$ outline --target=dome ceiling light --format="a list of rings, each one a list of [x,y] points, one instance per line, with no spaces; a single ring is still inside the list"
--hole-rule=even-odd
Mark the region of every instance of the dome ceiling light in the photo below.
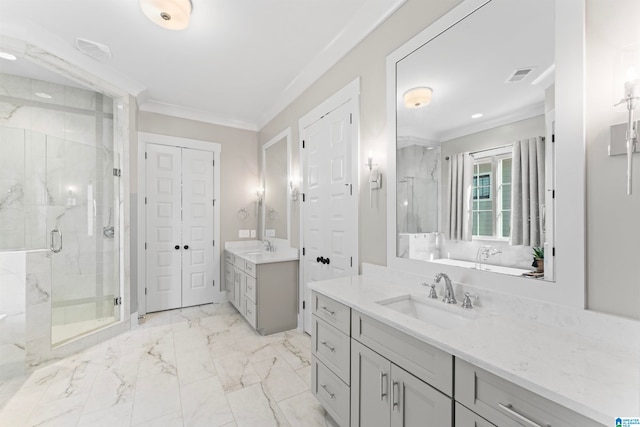
[[[140,0],[140,7],[147,18],[156,24],[164,28],[174,30],[182,30],[188,27],[192,8],[192,4],[190,0]]]
[[[419,108],[427,105],[431,102],[433,91],[430,87],[417,87],[411,89],[404,93],[403,97],[406,108]]]

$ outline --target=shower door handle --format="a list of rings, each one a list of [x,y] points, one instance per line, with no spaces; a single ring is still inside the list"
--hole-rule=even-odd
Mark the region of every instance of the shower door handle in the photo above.
[[[53,229],[50,233],[50,250],[55,253],[59,253],[62,249],[63,244],[61,232],[57,229]],[[56,249],[55,242],[55,234],[58,234],[59,238],[59,244],[57,248]]]

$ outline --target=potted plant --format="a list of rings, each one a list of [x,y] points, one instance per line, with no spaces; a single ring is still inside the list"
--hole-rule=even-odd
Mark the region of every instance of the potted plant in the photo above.
[[[532,264],[533,267],[536,267],[536,272],[541,273],[545,272],[544,271],[544,247],[535,246],[531,249],[533,250],[533,254],[534,260]]]

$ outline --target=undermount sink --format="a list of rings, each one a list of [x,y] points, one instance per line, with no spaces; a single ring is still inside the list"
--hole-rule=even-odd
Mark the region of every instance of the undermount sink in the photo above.
[[[457,305],[448,305],[438,299],[421,298],[409,294],[376,302],[378,304],[402,314],[435,326],[444,329],[458,328],[467,324],[475,318],[474,314],[469,312]]]
[[[243,255],[251,256],[258,255],[263,255],[268,253],[264,251],[254,250],[256,251],[243,252]]]

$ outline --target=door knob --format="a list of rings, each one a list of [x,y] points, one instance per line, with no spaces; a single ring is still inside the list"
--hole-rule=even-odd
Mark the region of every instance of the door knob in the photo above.
[[[181,249],[180,248],[179,244],[178,246],[177,244],[174,248],[177,250]]]
[[[188,245],[184,245],[184,249],[186,250],[190,247]]]
[[[316,259],[317,263],[320,263],[321,261],[321,257],[317,257]]]
[[[325,264],[330,264],[330,259],[328,258],[325,259]]]

